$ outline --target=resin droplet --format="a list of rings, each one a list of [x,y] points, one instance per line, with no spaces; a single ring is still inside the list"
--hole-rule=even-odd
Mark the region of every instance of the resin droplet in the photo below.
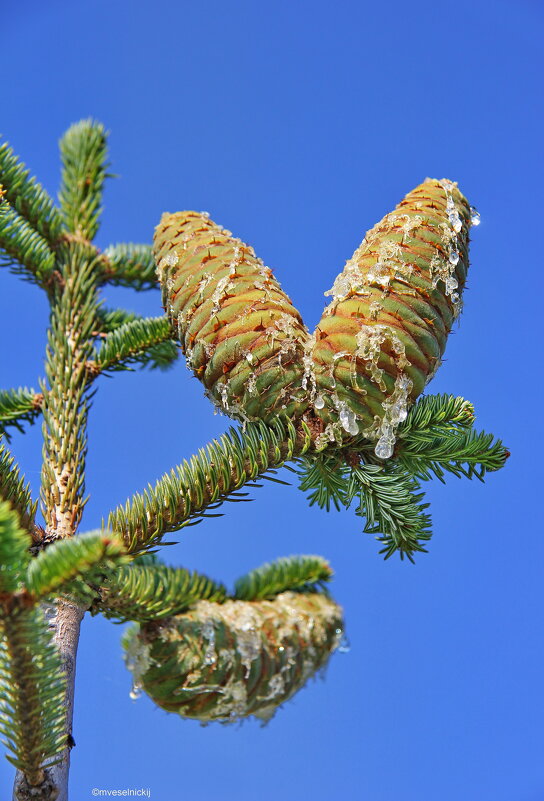
[[[480,224],[481,220],[480,214],[475,207],[471,207],[470,210],[470,221],[472,226],[477,226]]]
[[[202,627],[202,635],[208,642],[204,658],[204,665],[213,665],[217,660],[215,648],[215,628],[212,620],[207,620]]]
[[[384,459],[388,459],[393,455],[394,445],[390,438],[381,437],[378,441],[375,448],[375,453],[378,458]]]
[[[405,403],[401,400],[400,400],[393,404],[389,411],[389,417],[392,424],[396,425],[405,420],[407,416],[407,409]]]
[[[174,252],[172,252],[167,254],[164,258],[164,260],[168,266],[176,266],[179,260],[178,254]]]
[[[454,250],[453,249],[449,255],[449,262],[454,266],[458,264],[459,260],[460,257],[458,252]]]
[[[137,700],[141,697],[142,693],[142,690],[140,685],[135,683],[133,683],[129,696],[132,701]]]
[[[455,290],[458,286],[458,281],[453,277],[449,277],[446,279],[445,286],[445,290],[447,295],[451,295]]]
[[[221,404],[227,411],[229,408],[228,398],[229,394],[228,387],[226,383],[224,383],[218,386],[218,391],[221,397]]]
[[[356,416],[352,410],[348,409],[345,404],[341,404],[341,407],[339,411],[339,419],[343,429],[348,433],[355,437],[359,432],[359,427],[356,420]]]

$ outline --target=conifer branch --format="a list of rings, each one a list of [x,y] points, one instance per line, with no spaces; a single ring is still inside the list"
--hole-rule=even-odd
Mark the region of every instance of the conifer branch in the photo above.
[[[435,437],[406,437],[397,457],[400,464],[411,474],[422,480],[429,480],[433,475],[443,482],[446,471],[458,477],[475,478],[483,481],[486,472],[498,470],[503,467],[509,454],[499,439],[495,440],[494,435],[471,430]]]
[[[220,602],[226,599],[227,595],[225,587],[201,574],[181,568],[168,567],[161,564],[135,564],[122,567],[110,576],[100,589],[100,596],[91,609],[92,615],[100,612],[107,617],[123,621],[133,621],[144,622],[156,620],[175,614],[181,613],[198,600],[206,600]]]
[[[155,261],[152,252],[151,246],[143,244],[125,243],[108,246],[103,253],[104,264],[103,273],[103,280],[115,286],[129,287],[138,291],[152,289],[158,286]]]
[[[363,532],[382,536],[376,538],[387,546],[381,551],[388,559],[397,549],[402,559],[406,555],[411,561],[413,552],[425,550],[420,543],[431,538],[430,517],[423,512],[429,505],[420,503],[423,497],[415,478],[405,471],[394,461],[378,464],[369,464],[359,460],[367,455],[352,453],[353,459],[351,464],[343,458],[342,452],[333,451],[299,461],[303,468],[297,471],[301,479],[300,489],[311,492],[308,498],[310,505],[316,503],[322,508],[329,510],[332,501],[338,510],[342,506],[349,508],[354,498],[358,499],[356,514],[366,519]]]
[[[20,588],[23,574],[30,557],[29,551],[30,539],[28,534],[19,524],[18,516],[13,506],[4,500],[0,500],[0,607],[9,600],[7,596],[14,593]]]
[[[13,457],[4,446],[0,443],[0,499],[9,503],[18,516],[20,526],[30,533],[33,529],[37,505],[37,501],[32,500],[29,484],[25,484]],[[0,559],[0,565],[4,563],[4,559]]]
[[[97,311],[97,328],[93,335],[97,337],[105,338],[107,334],[113,332],[126,323],[132,322],[137,319],[142,319],[140,315],[120,308],[116,309],[111,309],[103,307],[99,307]]]
[[[8,426],[12,426],[22,433],[24,431],[23,423],[33,424],[41,412],[41,407],[43,400],[43,395],[31,389],[25,387],[11,390],[0,390],[0,436],[3,434],[9,441],[9,436],[6,430]]]
[[[179,355],[179,347],[173,339],[173,334],[170,323],[165,316],[155,318],[139,318],[125,323],[118,327],[106,336],[98,350],[93,353],[93,357],[86,367],[93,376],[101,372],[125,370],[130,369],[132,364],[153,369],[166,369],[175,363]]]
[[[475,418],[473,406],[462,398],[445,395],[423,397],[411,410],[406,421],[399,430],[396,457],[400,465],[418,479],[429,480],[433,475],[443,482],[446,472],[465,477],[483,479],[487,471],[495,471],[503,467],[509,454],[501,441],[484,432],[475,432],[472,428]]]
[[[0,185],[0,266],[11,266],[13,272],[43,286],[53,269],[55,261],[55,257],[46,240],[27,222],[14,210],[7,200],[3,198],[3,191]]]
[[[62,593],[73,579],[81,579],[86,582],[95,582],[102,574],[110,572],[115,567],[126,561],[124,548],[121,542],[107,534],[91,532],[87,534],[56,541],[29,563],[25,578],[25,587],[34,600],[40,600],[49,596],[56,592]]]
[[[304,492],[311,491],[307,498],[310,506],[315,504],[329,512],[332,503],[337,510],[348,505],[347,493],[348,466],[340,451],[330,450],[312,457],[308,457],[297,460],[299,467],[295,470],[300,480],[299,489]]]
[[[47,778],[47,769],[59,761],[62,752],[66,745],[65,718],[63,699],[65,685],[58,653],[52,642],[47,625],[39,607],[14,610],[0,622],[0,731],[4,736],[3,743],[12,753],[6,757],[23,774],[30,786],[40,786]]]
[[[0,145],[0,185],[4,187],[5,196],[15,211],[52,245],[57,241],[62,231],[63,224],[61,216],[52,199],[49,195],[30,173],[24,164],[17,158],[9,144],[5,142]]]
[[[285,591],[298,591],[313,592],[323,588],[325,582],[329,582],[333,575],[332,569],[327,561],[319,556],[301,555],[281,558],[253,570],[236,581],[234,595],[237,600],[251,601],[271,598]]]
[[[424,497],[415,478],[401,469],[394,462],[383,466],[364,464],[351,468],[350,482],[347,498],[349,504],[356,496],[360,502],[355,513],[367,520],[363,532],[380,536],[375,537],[385,546],[380,552],[388,560],[397,550],[402,560],[406,556],[411,562],[415,552],[426,552],[422,544],[431,538],[431,517],[424,512],[430,504],[420,502]]]
[[[165,533],[177,530],[207,515],[206,510],[215,509],[226,500],[240,500],[236,493],[240,488],[307,451],[311,444],[311,434],[303,422],[298,432],[290,420],[278,417],[271,425],[258,422],[248,423],[245,430],[230,430],[159,480],[155,485],[132,497],[126,503],[110,513],[108,523],[111,530],[121,535],[129,552],[136,553],[147,549],[160,542]]]
[[[360,440],[344,451],[333,448],[319,455],[299,460],[300,490],[310,491],[309,502],[329,510],[332,503],[338,510],[342,506],[349,507],[354,497],[359,497],[358,515],[366,518],[365,532],[384,535],[378,539],[386,545],[382,551],[387,559],[396,551],[412,560],[414,552],[424,550],[421,544],[431,538],[430,518],[424,511],[429,505],[421,502],[423,498],[418,482],[436,476],[443,482],[446,471],[458,476],[483,478],[487,471],[501,469],[509,453],[500,441],[485,433],[473,431],[474,411],[472,404],[462,398],[446,395],[424,396],[412,408],[405,422],[398,429],[394,458],[384,463],[376,458],[369,440]]]
[[[61,211],[64,222],[69,231],[91,241],[98,232],[103,184],[107,176],[106,149],[107,136],[103,125],[92,120],[82,120],[69,128],[60,141],[60,148],[62,164],[62,178],[59,196]]]
[[[419,398],[409,411],[406,419],[398,428],[397,435],[399,439],[417,436],[418,432],[433,432],[437,434],[452,430],[466,429],[471,428],[475,420],[475,414],[473,405],[462,397],[444,394],[426,395]]]
[[[30,538],[18,525],[17,516],[7,503],[0,503],[0,732],[5,736],[3,742],[12,753],[7,759],[24,774],[28,784],[36,786],[42,784],[46,778],[46,769],[65,747],[63,698],[64,682],[61,672],[61,664],[40,608],[10,603],[22,588],[22,577],[29,559]]]

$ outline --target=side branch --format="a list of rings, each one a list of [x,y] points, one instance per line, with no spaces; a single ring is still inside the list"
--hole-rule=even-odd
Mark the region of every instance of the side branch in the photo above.
[[[0,499],[9,502],[13,510],[17,513],[20,524],[28,533],[34,533],[34,522],[37,504],[32,498],[29,485],[25,483],[15,462],[14,458],[4,446],[0,444]],[[4,560],[0,563],[4,565]]]
[[[102,613],[106,617],[122,621],[135,620],[141,622],[158,620],[173,614],[179,614],[197,601],[202,599],[218,602],[224,601],[227,596],[226,587],[202,574],[182,568],[168,567],[162,564],[141,565],[135,564],[117,569],[99,589],[99,597],[91,608],[91,614]]]
[[[2,187],[0,185],[0,265],[11,266],[14,272],[23,276],[43,286],[54,267],[55,257],[47,242],[24,218],[19,215],[3,197]]]
[[[328,562],[322,557],[315,555],[300,555],[280,558],[271,563],[267,563],[236,580],[234,597],[239,600],[251,601],[271,598],[285,591],[309,591],[316,592],[325,589],[326,583],[330,581],[333,575],[333,571]]]
[[[19,214],[29,223],[51,244],[55,243],[62,231],[62,218],[52,199],[39,183],[35,180],[7,143],[3,143],[0,147],[0,183],[4,189],[6,198]]]
[[[51,767],[51,760],[58,759],[66,743],[63,708],[63,697],[65,683],[58,652],[53,645],[51,636],[39,608],[18,610],[4,618],[0,624],[2,639],[0,650],[0,689],[2,697],[2,731],[13,754],[7,758],[19,770],[23,773],[27,784],[35,787],[43,784]]]
[[[100,306],[97,311],[97,321],[98,325],[97,329],[93,332],[93,336],[97,338],[105,339],[108,334],[125,324],[141,318],[142,317],[134,312],[127,311],[121,308],[115,309],[111,309]]]
[[[126,243],[109,246],[103,253],[103,267],[102,280],[116,286],[123,286],[138,290],[146,290],[158,287],[156,272],[156,266],[151,247],[143,244]]]
[[[12,390],[0,390],[0,435],[4,434],[8,440],[6,428],[12,426],[22,433],[24,429],[22,423],[27,423],[32,424],[41,412],[41,408],[44,395],[26,387]]]
[[[130,369],[130,365],[148,366],[152,368],[165,369],[172,365],[177,359],[179,355],[179,348],[173,340],[173,334],[170,323],[166,317],[140,318],[127,322],[105,336],[99,349],[93,353],[93,358],[87,362],[87,370],[92,377],[102,372],[124,370]]]
[[[54,760],[59,757],[66,744],[63,699],[65,684],[61,669],[61,662],[41,610],[28,600],[23,580],[29,558],[30,537],[20,527],[16,512],[6,502],[0,504],[0,730],[5,738],[4,743],[13,754],[7,757],[20,772],[16,794],[16,799],[41,798],[56,798],[57,794],[50,772]]]
[[[74,595],[80,600],[78,591],[88,582],[102,581],[103,577],[127,561],[122,543],[110,535],[105,536],[102,532],[91,532],[87,534],[56,541],[29,562],[25,578],[25,587],[28,597],[34,602],[56,595],[68,592],[70,596]],[[85,597],[88,593],[83,590]]]
[[[297,429],[289,419],[278,418],[271,426],[258,422],[247,423],[245,430],[230,430],[159,480],[155,486],[135,495],[122,506],[111,512],[108,519],[108,526],[123,538],[129,552],[136,553],[147,549],[159,543],[164,534],[178,530],[198,518],[204,517],[207,509],[214,509],[226,500],[241,500],[235,494],[238,489],[306,452],[311,446],[311,434],[304,422]]]

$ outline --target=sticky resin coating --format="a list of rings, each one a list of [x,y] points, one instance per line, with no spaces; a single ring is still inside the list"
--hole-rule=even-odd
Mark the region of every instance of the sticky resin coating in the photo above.
[[[207,214],[188,211],[163,215],[154,237],[154,251],[166,311],[178,334],[188,365],[203,383],[210,398],[222,412],[241,420],[268,419],[279,413],[300,417],[307,404],[307,394],[303,389],[305,345],[310,338],[299,314],[272,274],[250,247],[210,220]]]
[[[251,715],[267,720],[272,717],[277,708],[299,690],[314,673],[325,665],[331,654],[341,644],[343,633],[342,610],[326,594],[285,592],[268,601],[229,601],[222,603],[199,601],[192,610],[157,623],[132,628],[124,638],[125,660],[132,673],[137,692],[144,691],[162,708],[202,722],[215,721],[229,722]]]
[[[341,441],[350,436],[360,435],[376,441],[375,453],[384,460],[393,454],[396,428],[406,417],[408,409],[438,368],[453,323],[461,309],[461,295],[467,273],[469,230],[479,219],[455,184],[448,180],[428,179],[407,195],[397,207],[369,231],[328,292],[332,299],[316,329],[311,355],[314,387],[311,399],[317,416],[325,423],[322,446],[329,440]]]

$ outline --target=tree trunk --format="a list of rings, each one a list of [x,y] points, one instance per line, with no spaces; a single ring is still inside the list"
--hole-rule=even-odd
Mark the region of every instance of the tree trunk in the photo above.
[[[73,745],[72,730],[77,649],[81,622],[86,611],[75,604],[61,599],[55,604],[48,605],[44,610],[49,624],[54,631],[54,640],[59,650],[63,670],[66,676],[66,694],[65,698],[66,722],[66,738],[67,744],[60,762],[48,770],[48,778],[41,788],[31,788],[20,772],[17,772],[14,786],[13,801],[68,801],[68,781],[70,761],[70,752]]]

